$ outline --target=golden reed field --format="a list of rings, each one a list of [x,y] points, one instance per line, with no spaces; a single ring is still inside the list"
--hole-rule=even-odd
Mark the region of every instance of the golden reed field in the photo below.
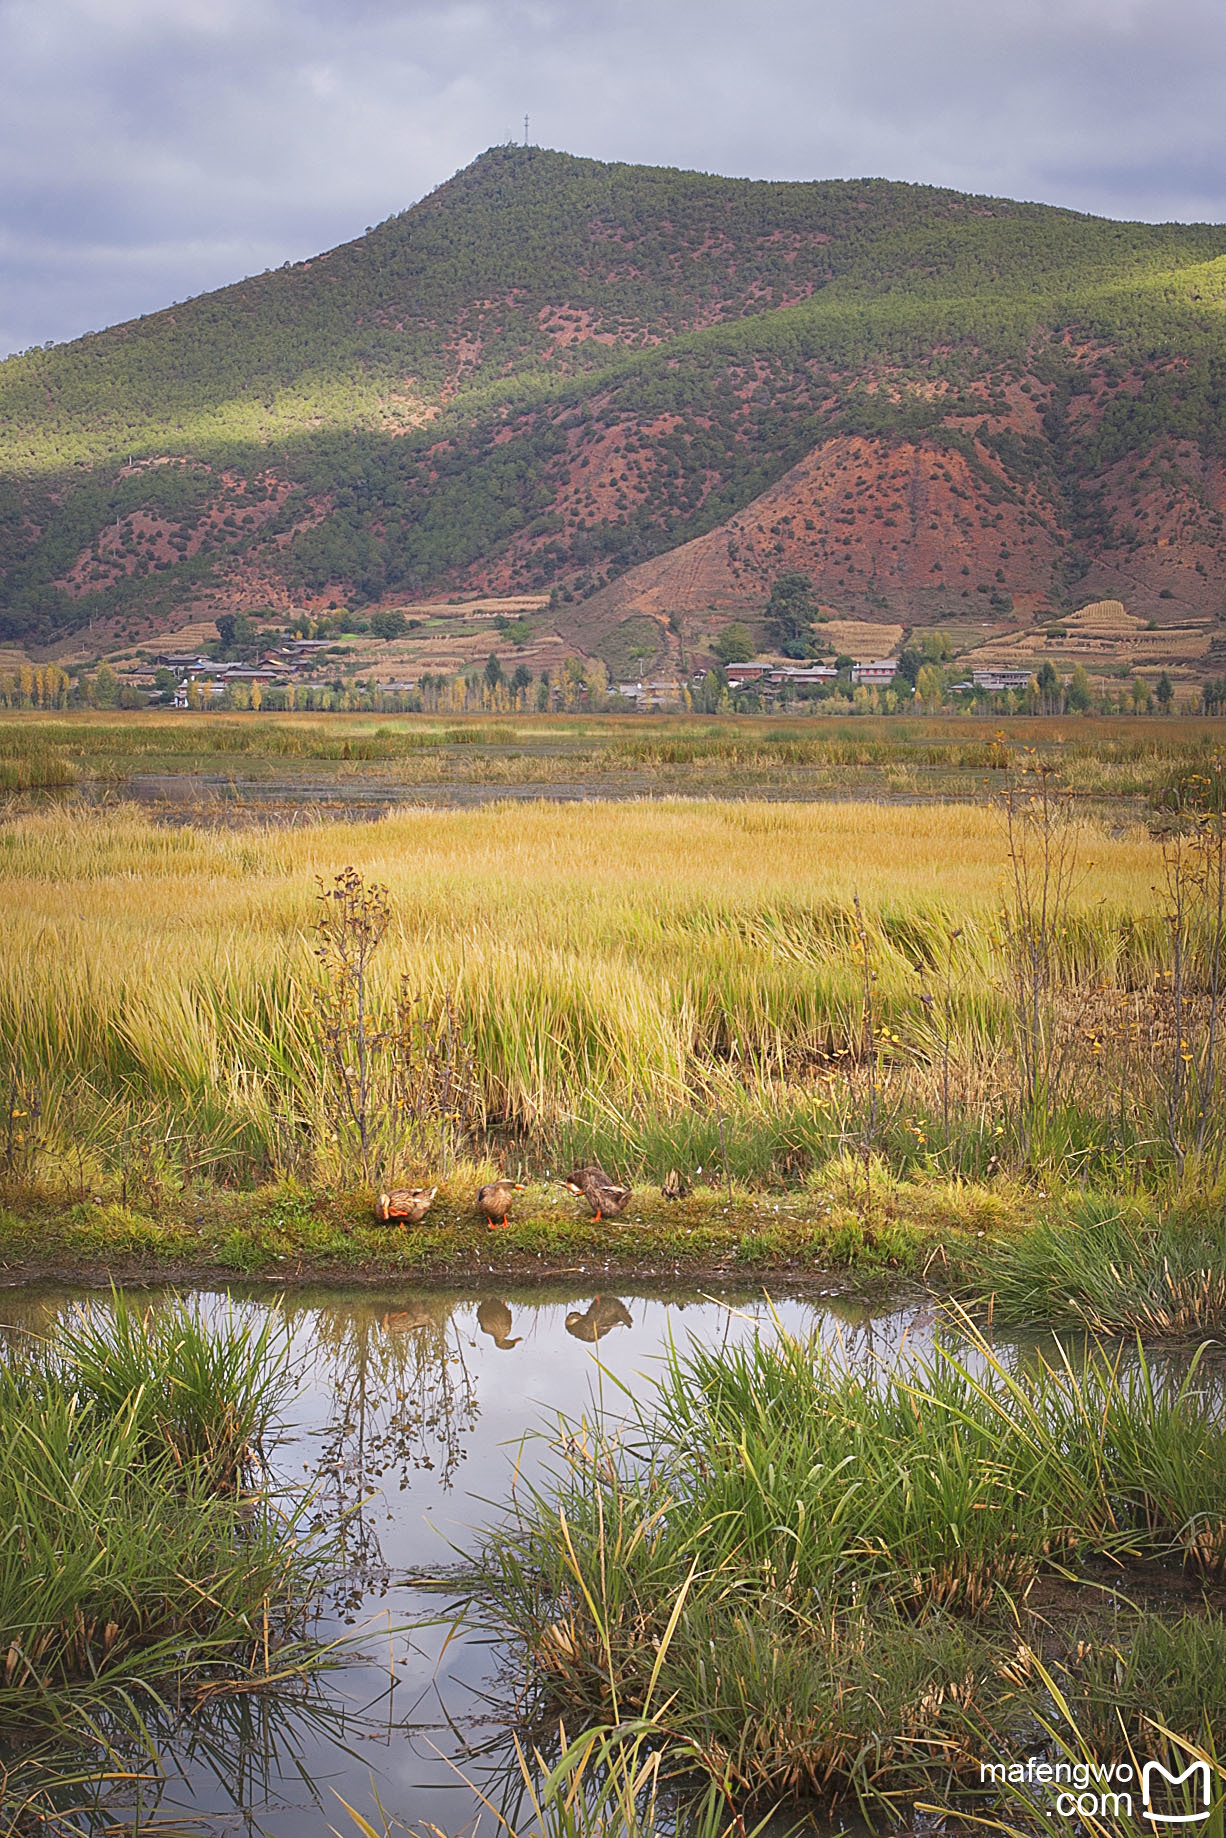
[[[471,1062],[473,1122],[545,1149],[575,1127],[615,1131],[619,1154],[646,1156],[668,1116],[819,1113],[845,1133],[871,1082],[910,1080],[909,1114],[943,1102],[947,1129],[971,1102],[984,1129],[1008,1122],[1016,1028],[1014,874],[1002,811],[971,805],[780,804],[682,801],[495,805],[469,811],[400,809],[381,822],[242,831],[163,826],[121,811],[26,814],[0,829],[0,921],[8,944],[0,968],[0,1042],[17,1081],[37,1093],[44,1124],[70,1098],[73,1127],[94,1139],[159,1118],[158,1133],[274,1161],[283,1126],[318,1124],[323,1055],[316,1003],[319,891],[346,867],[387,890],[391,924],[370,965],[368,1003],[388,1015],[398,989],[428,1018],[450,1003]],[[1070,993],[1086,1049],[1080,1098],[1132,1125],[1149,1098],[1156,1034],[1153,1006],[1167,952],[1161,846],[1140,826],[1119,836],[1063,813],[1060,845],[1073,867],[1050,937],[1053,984]],[[1130,1089],[1120,1098],[1115,1050],[1133,1040]]]

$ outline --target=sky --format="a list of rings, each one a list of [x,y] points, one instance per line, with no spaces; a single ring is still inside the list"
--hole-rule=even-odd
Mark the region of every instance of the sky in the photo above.
[[[1219,0],[28,0],[0,1],[0,354],[74,337],[336,245],[419,199],[492,144],[523,137],[573,154],[763,178],[889,177],[1052,203],[1120,218],[1226,222],[1226,9]]]

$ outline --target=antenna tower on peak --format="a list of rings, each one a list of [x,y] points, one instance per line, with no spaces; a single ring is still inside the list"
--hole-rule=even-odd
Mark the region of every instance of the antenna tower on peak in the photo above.
[[[525,112],[524,121],[524,142],[525,148],[528,144],[529,136],[529,115]]]

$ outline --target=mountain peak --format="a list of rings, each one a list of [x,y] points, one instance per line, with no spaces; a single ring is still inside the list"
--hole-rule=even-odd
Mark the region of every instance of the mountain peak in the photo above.
[[[810,572],[828,604],[854,618],[949,620],[984,612],[1049,617],[1086,588],[1156,618],[1208,609],[1221,563],[1226,384],[1217,327],[1226,232],[1216,227],[1124,225],[1053,209],[874,178],[788,183],[601,162],[534,146],[494,145],[414,207],[322,257],[235,285],[111,332],[0,365],[0,632],[44,644],[83,625],[153,627],[196,607],[382,605],[465,592],[554,593],[555,616],[594,645],[630,621],[712,609],[753,614],[779,568]]]

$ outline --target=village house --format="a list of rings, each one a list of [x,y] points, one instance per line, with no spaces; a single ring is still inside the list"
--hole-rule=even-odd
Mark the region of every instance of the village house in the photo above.
[[[898,668],[897,659],[885,659],[872,662],[853,665],[851,676],[853,684],[859,686],[887,686],[892,684]]]
[[[190,674],[210,669],[210,660],[202,656],[194,654],[171,654],[157,654],[153,660],[155,666],[168,668],[179,674]]]
[[[233,664],[225,664],[215,667],[216,674],[226,682],[265,683],[281,683],[287,680],[288,674],[284,667],[279,665],[260,665],[252,666]]]
[[[972,680],[974,687],[992,692],[1026,690],[1034,674],[1032,669],[985,668],[972,671]]]
[[[839,671],[832,665],[812,665],[797,669],[781,669],[772,672],[768,680],[771,685],[790,685],[795,687],[814,686],[836,679]]]

